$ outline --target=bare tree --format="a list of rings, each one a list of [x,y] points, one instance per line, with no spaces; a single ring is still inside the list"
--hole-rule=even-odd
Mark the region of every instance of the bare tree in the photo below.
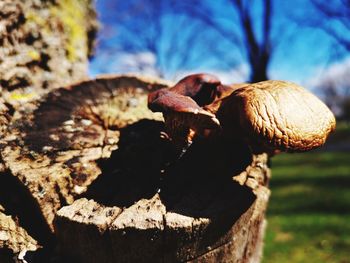
[[[323,30],[332,37],[349,52],[350,50],[350,0],[331,0],[327,1],[317,0],[310,0],[314,7],[319,11],[322,16],[317,21],[317,26]]]
[[[323,100],[331,110],[335,113],[337,117],[342,117],[349,113],[350,89],[350,77],[349,73],[350,67],[350,60],[349,59],[337,63],[333,63],[329,66],[325,68],[314,78],[309,82],[310,86],[314,87],[316,92],[321,96]]]
[[[172,1],[150,0],[134,0],[130,1],[122,1],[118,2],[116,9],[121,11],[115,17],[115,21],[118,33],[115,43],[114,52],[120,52],[138,54],[136,53],[147,52],[154,55],[155,59],[155,63],[154,67],[157,75],[162,76],[173,77],[176,72],[180,70],[190,70],[194,67],[200,67],[203,61],[207,64],[213,63],[199,50],[207,50],[213,56],[224,58],[226,51],[219,45],[215,45],[215,37],[212,36],[218,33],[211,28],[203,30],[206,25],[201,21],[192,19],[187,12],[174,12],[177,3]],[[235,61],[232,59],[223,59],[219,62],[233,68]],[[142,71],[142,65],[140,63],[135,70]],[[207,34],[209,29],[212,34]]]
[[[183,7],[184,12],[188,12],[194,17],[205,23],[213,28],[225,38],[230,41],[232,45],[232,49],[244,54],[242,61],[246,61],[250,69],[250,74],[249,81],[254,82],[260,81],[268,79],[268,69],[272,55],[274,43],[277,39],[272,37],[271,31],[273,20],[273,0],[267,0],[252,1],[244,0],[221,0],[222,6],[227,6],[227,9],[220,13],[212,8],[211,3],[204,1],[197,0],[188,2]],[[259,14],[253,13],[258,9],[252,6],[260,5],[263,11]]]
[[[320,84],[318,87],[325,98],[325,100],[339,116],[343,117],[345,119],[349,119],[350,91],[349,62],[345,58],[349,55],[350,49],[350,0],[330,0],[326,2],[319,0],[310,0],[310,2],[318,14],[305,22],[308,25],[322,30],[335,40],[334,47],[329,53],[334,53],[334,57],[329,61],[334,62],[334,60],[343,60],[343,62],[338,65],[333,66],[333,70],[329,70],[329,72],[325,72],[321,78]]]
[[[231,4],[235,7],[235,10],[238,14],[239,19],[241,27],[242,34],[244,38],[244,45],[246,48],[246,53],[249,64],[251,70],[250,81],[255,82],[265,80],[269,78],[267,73],[268,67],[271,57],[272,48],[271,41],[271,32],[272,10],[272,4],[271,0],[262,0],[261,3],[263,8],[263,12],[261,17],[257,17],[253,16],[251,12],[250,1],[238,0],[230,0]],[[260,29],[262,34],[260,41],[259,40],[253,26],[254,24],[253,19],[261,19],[262,28]]]
[[[156,66],[158,74],[162,75],[166,72],[172,71],[173,73],[180,69],[197,68],[210,56],[215,57],[227,69],[231,69],[238,65],[246,65],[249,69],[248,81],[253,82],[263,81],[269,78],[268,73],[271,60],[279,44],[289,36],[286,35],[295,32],[289,30],[294,27],[284,21],[283,25],[274,17],[274,0],[219,0],[215,1],[203,0],[178,1],[172,0],[163,1],[158,0],[134,0],[130,1],[121,1],[118,9],[123,11],[115,17],[120,31],[119,44],[125,52],[137,52],[137,50],[147,50],[156,56]],[[166,20],[169,15],[176,16],[171,23]]]

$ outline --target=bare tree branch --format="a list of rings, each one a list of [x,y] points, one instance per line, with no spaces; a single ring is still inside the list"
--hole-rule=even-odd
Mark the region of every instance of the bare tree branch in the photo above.
[[[325,2],[318,0],[310,0],[313,5],[326,19],[322,19],[319,21],[321,26],[320,28],[325,32],[332,37],[341,45],[348,51],[350,51],[350,1],[348,0],[341,0],[337,1]],[[339,32],[339,24],[343,27],[342,29],[348,31],[346,35],[345,31]],[[331,23],[331,21],[340,23]]]
[[[206,24],[211,27],[219,33],[225,38],[230,40],[234,48],[244,54],[246,54],[246,60],[248,63],[251,72],[250,81],[259,81],[267,79],[267,71],[272,52],[271,48],[272,8],[272,0],[260,0],[264,10],[262,17],[253,17],[252,12],[253,9],[250,1],[242,0],[222,0],[223,4],[227,1],[227,5],[230,5],[233,11],[229,18],[234,22],[237,18],[237,24],[239,27],[239,31],[232,28],[227,28],[227,24],[218,22],[217,18],[225,15],[215,14],[211,11],[211,6],[206,3],[206,1],[191,1],[186,5],[181,5],[181,10],[187,10],[183,12],[190,12],[191,16],[202,21]],[[260,29],[254,28],[256,19],[262,19],[262,23],[263,27]],[[256,30],[262,30],[262,39],[259,40],[256,33]]]
[[[133,0],[129,2],[120,2],[120,13],[116,18],[119,34],[117,45],[126,52],[138,53],[136,52],[149,52],[155,55],[156,59],[156,69],[161,76],[166,72],[175,71],[179,69],[185,69],[195,65],[199,66],[204,63],[209,63],[207,57],[200,54],[199,50],[206,50],[212,56],[216,56],[218,61],[222,61],[221,65],[226,64],[232,66],[237,63],[231,56],[231,60],[225,59],[228,57],[217,42],[224,41],[233,42],[241,40],[230,31],[223,28],[219,30],[212,30],[221,23],[215,20],[205,23],[199,19],[189,10],[185,12],[180,11],[183,4],[176,1],[148,0]],[[168,13],[172,15],[177,22],[176,27],[170,26],[166,21]],[[213,26],[208,29],[218,35],[218,39],[207,37],[208,30],[203,30],[203,28],[208,28],[208,23]],[[204,17],[206,10],[197,9],[196,15]]]

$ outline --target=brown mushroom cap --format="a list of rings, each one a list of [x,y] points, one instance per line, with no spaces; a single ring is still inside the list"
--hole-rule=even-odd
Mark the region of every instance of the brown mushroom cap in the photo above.
[[[221,89],[220,91],[216,88],[222,84],[215,76],[208,74],[194,74],[186,77],[182,79],[174,86],[170,88],[164,89],[159,90],[149,94],[148,101],[150,109],[154,111],[164,111],[163,107],[167,102],[171,102],[171,96],[176,94],[191,98],[198,106],[202,106],[211,103],[216,97],[216,96],[221,94]],[[157,99],[164,96],[169,96],[168,101],[163,101],[159,104]],[[172,105],[176,105],[178,101]],[[173,92],[170,95],[169,92]]]
[[[173,87],[168,90],[178,94],[191,98],[200,106],[206,105],[210,103],[216,98],[218,90],[217,87],[221,85],[220,80],[214,76],[209,74],[194,74],[186,77],[182,79]]]
[[[215,115],[203,109],[202,106],[210,103],[218,97],[227,92],[227,89],[220,87],[221,85],[220,81],[214,76],[207,74],[196,74],[185,77],[181,80],[173,87],[159,90],[149,94],[148,101],[148,105],[151,110],[163,112],[167,131],[171,139],[181,148],[190,143],[195,135],[203,135],[206,130],[216,129],[220,127],[219,121],[216,119]]]
[[[291,152],[297,152],[310,150],[318,147],[324,144],[330,132],[335,129],[335,119],[328,107],[315,96],[301,87],[293,83],[284,81],[272,81],[270,80],[248,85],[234,91],[229,97],[225,98],[217,109],[216,115],[220,122],[225,133],[229,133],[243,137],[247,140],[254,152],[273,151],[277,150]]]

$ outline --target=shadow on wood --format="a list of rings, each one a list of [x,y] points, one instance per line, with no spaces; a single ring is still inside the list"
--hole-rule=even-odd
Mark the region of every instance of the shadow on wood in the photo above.
[[[15,202],[7,205],[11,200],[2,199],[11,212],[19,216],[21,224],[45,247],[42,253],[53,259],[77,262],[179,262],[187,261],[230,262],[231,258],[253,262],[260,260],[265,210],[269,192],[266,187],[269,174],[266,154],[256,156],[251,154],[247,146],[238,141],[228,141],[220,136],[209,139],[197,139],[181,158],[165,135],[162,115],[150,112],[147,107],[147,95],[149,91],[167,86],[164,82],[130,76],[109,76],[54,90],[40,100],[26,104],[26,110],[16,110],[6,125],[0,146],[3,187],[10,195],[10,188],[17,192],[21,206],[15,207]],[[55,257],[49,248],[47,239],[54,235],[57,244]]]
[[[260,256],[264,211],[267,200],[265,196],[259,197],[266,203],[256,202],[256,196],[251,188],[240,184],[232,178],[244,172],[253,164],[253,157],[246,145],[218,138],[194,142],[185,154],[179,159],[170,142],[160,136],[163,131],[163,123],[157,121],[141,120],[121,130],[118,147],[109,158],[98,162],[102,173],[82,197],[87,198],[78,200],[72,206],[61,209],[55,222],[59,243],[60,253],[81,262],[93,262],[97,259],[101,262],[171,262],[194,261],[202,257],[207,257],[206,261],[213,262],[221,257],[222,262],[230,262],[232,254],[226,252],[235,246],[240,248],[237,253],[241,259],[246,258],[247,262],[254,258],[246,251],[252,251]],[[113,216],[100,216],[98,222],[94,220],[94,213],[79,214],[82,206],[91,207],[96,211],[108,210]],[[90,238],[89,244],[75,249],[70,249],[73,245]],[[259,238],[250,241],[246,238],[250,232],[256,232]],[[73,232],[76,239],[69,240]],[[253,213],[257,213],[259,217],[254,218]],[[261,171],[261,177],[267,176]],[[216,252],[222,248],[221,254]],[[84,233],[82,238],[79,233]],[[94,253],[98,250],[97,257]]]

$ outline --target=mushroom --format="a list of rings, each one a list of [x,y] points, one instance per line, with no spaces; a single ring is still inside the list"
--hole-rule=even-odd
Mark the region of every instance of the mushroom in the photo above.
[[[162,112],[164,116],[166,129],[169,136],[178,148],[183,149],[187,147],[191,144],[193,139],[196,135],[203,136],[210,130],[216,130],[220,128],[220,123],[213,113],[203,109],[203,106],[207,105],[226,96],[231,93],[234,89],[230,87],[222,85],[220,81],[215,76],[207,74],[196,74],[185,77],[181,80],[173,87],[165,89],[161,89],[149,94],[148,101],[149,108],[153,111]]]
[[[325,142],[328,136],[335,128],[335,120],[334,116],[327,106],[315,96],[303,88],[291,82],[272,80],[247,85],[234,91],[231,95],[223,99],[220,103],[216,102],[215,113],[221,124],[223,132],[225,136],[237,136],[247,141],[253,152],[257,153],[262,152],[273,152],[277,151],[294,152],[298,152],[307,151],[322,146]],[[213,105],[207,105],[208,109],[213,108]]]
[[[324,144],[328,136],[335,128],[335,118],[327,106],[311,93],[299,86],[291,82],[274,80],[264,81],[252,84],[242,84],[231,86],[225,86],[204,74],[187,76],[172,88],[159,90],[149,95],[149,106],[151,110],[162,111],[165,117],[166,127],[170,137],[176,143],[186,142],[190,144],[196,135],[205,136],[216,134],[238,140],[243,140],[247,142],[253,153],[259,153],[264,152],[273,153],[281,151],[292,152],[299,152],[311,150]]]

